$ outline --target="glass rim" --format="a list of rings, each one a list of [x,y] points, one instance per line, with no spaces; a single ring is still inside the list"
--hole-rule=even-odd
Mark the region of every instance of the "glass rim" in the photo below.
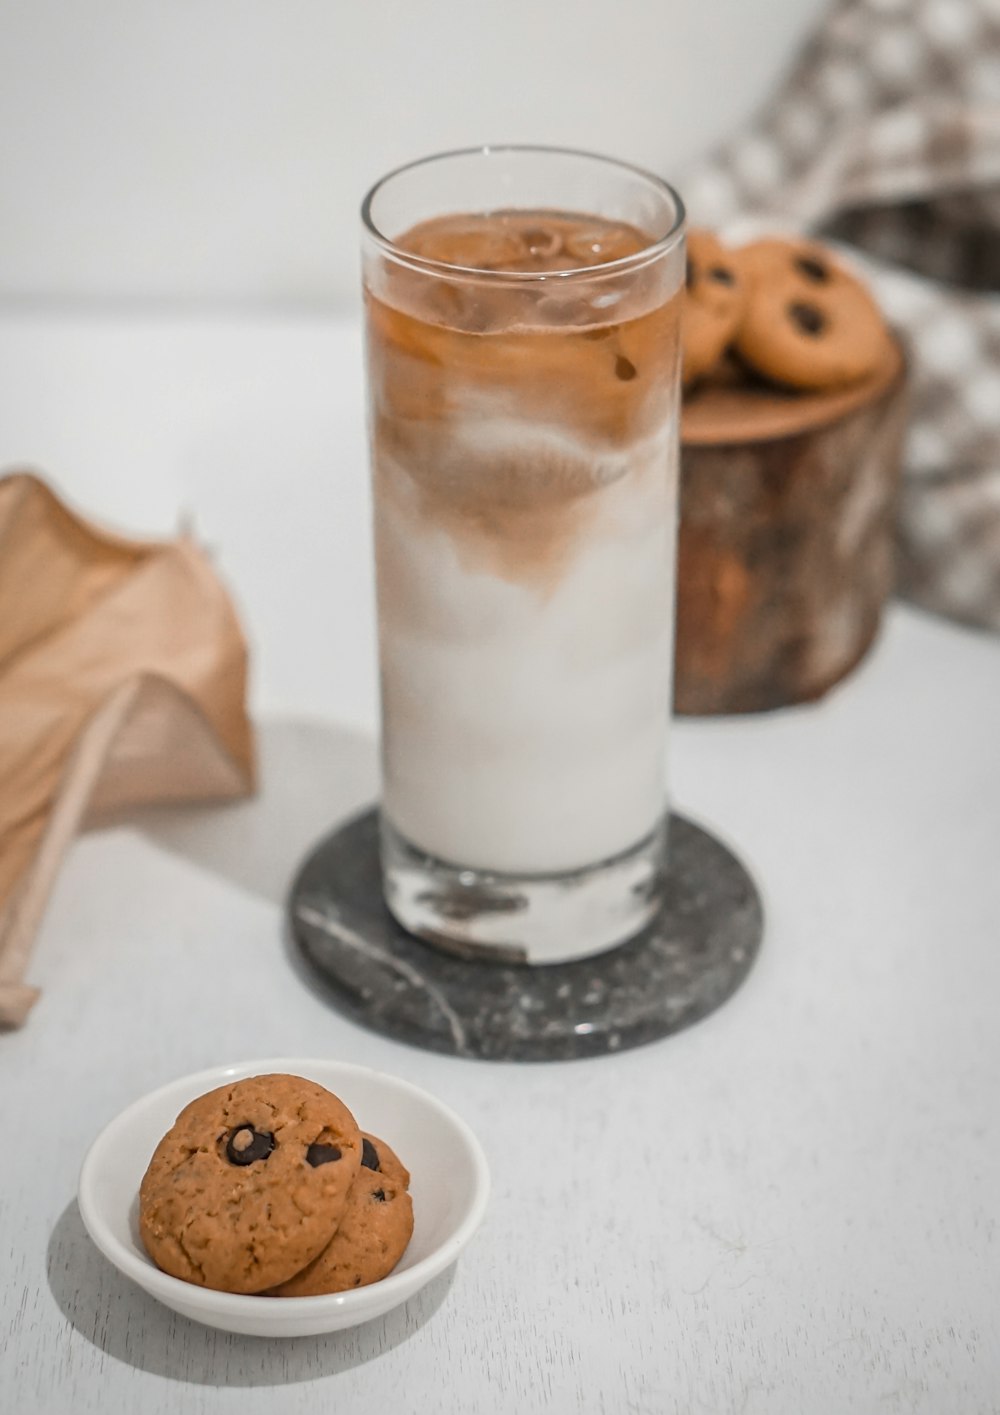
[[[663,178],[636,164],[588,150],[542,144],[486,144],[477,146],[444,150],[397,166],[378,179],[364,196],[361,206],[362,226],[383,254],[411,268],[433,274],[485,281],[524,282],[589,278],[594,279],[636,270],[669,253],[682,239],[686,218],[684,202],[674,187]],[[552,271],[484,270],[442,261],[406,251],[377,227],[371,210],[377,196],[386,185],[401,175],[431,164],[462,157],[487,156],[504,153],[517,153],[586,159],[633,174],[666,195],[674,206],[674,218],[667,232],[637,252],[602,264]]]

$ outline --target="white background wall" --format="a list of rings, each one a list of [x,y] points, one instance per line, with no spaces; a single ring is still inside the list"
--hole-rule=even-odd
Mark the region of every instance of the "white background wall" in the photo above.
[[[272,0],[0,0],[0,296],[56,298],[100,297],[351,302],[356,284],[356,210],[366,185],[390,166],[443,147],[506,140],[563,143],[621,155],[672,176],[749,114],[823,9],[825,0]]]

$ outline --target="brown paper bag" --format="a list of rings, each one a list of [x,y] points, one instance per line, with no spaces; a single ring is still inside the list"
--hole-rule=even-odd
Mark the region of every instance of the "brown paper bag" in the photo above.
[[[203,552],[187,537],[169,543],[135,542],[103,532],[72,514],[38,478],[22,472],[0,479],[0,1025],[20,1026],[39,993],[24,981],[32,943],[61,860],[76,831],[97,819],[143,803],[233,798],[251,792],[254,780],[252,731],[245,708],[247,649],[232,605]]]

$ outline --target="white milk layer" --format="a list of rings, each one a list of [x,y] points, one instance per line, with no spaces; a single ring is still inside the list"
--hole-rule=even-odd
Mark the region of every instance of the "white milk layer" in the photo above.
[[[593,493],[597,506],[557,583],[543,591],[470,566],[448,531],[419,513],[419,497],[380,497],[376,509],[380,561],[391,564],[392,595],[380,594],[384,807],[395,827],[415,846],[452,864],[509,873],[546,874],[590,866],[625,852],[650,834],[665,810],[665,744],[670,707],[675,541],[673,428],[628,454],[629,474]]]

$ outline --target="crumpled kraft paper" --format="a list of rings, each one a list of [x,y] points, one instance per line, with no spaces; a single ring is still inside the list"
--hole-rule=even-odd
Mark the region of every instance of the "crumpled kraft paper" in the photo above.
[[[235,798],[252,792],[254,781],[253,736],[246,710],[247,648],[233,606],[204,553],[187,537],[164,543],[131,541],[98,529],[70,511],[40,479],[24,472],[0,478],[0,1025],[20,1026],[40,993],[25,980],[33,941],[62,858],[76,833],[87,824],[141,804]]]

